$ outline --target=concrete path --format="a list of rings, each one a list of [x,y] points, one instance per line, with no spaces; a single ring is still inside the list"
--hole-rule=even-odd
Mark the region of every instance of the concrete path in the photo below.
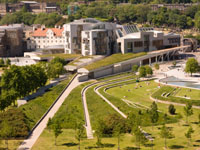
[[[52,108],[45,117],[34,130],[30,136],[29,135],[28,139],[24,140],[22,144],[19,146],[18,150],[30,150],[33,146],[39,137],[40,135],[46,127],[47,123],[50,117],[51,118],[52,118],[61,106],[64,101],[71,91],[76,87],[81,84],[83,84],[78,81],[78,76],[76,76],[69,86],[64,92]]]

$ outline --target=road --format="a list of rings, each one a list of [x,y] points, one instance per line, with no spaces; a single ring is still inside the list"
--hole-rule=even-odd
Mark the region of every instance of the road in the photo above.
[[[66,98],[70,93],[73,89],[81,84],[83,84],[78,81],[78,76],[76,76],[73,81],[72,81],[68,87],[63,93],[55,104],[52,108],[47,114],[44,118],[34,130],[30,136],[29,135],[28,139],[24,140],[20,146],[19,146],[18,150],[30,150],[33,146],[45,128],[46,128],[48,120],[50,119],[48,118],[52,118],[61,106]]]

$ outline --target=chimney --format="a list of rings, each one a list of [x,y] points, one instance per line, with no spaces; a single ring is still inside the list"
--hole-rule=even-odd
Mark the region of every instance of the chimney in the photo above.
[[[45,25],[42,25],[41,28],[41,30],[45,30]]]

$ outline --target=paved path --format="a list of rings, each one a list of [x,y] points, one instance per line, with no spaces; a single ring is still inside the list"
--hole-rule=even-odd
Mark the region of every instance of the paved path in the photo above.
[[[64,101],[71,91],[76,87],[81,84],[83,84],[78,81],[78,76],[75,78],[74,79],[69,86],[60,97],[53,107],[52,108],[45,117],[34,130],[30,136],[29,135],[28,139],[24,140],[22,144],[19,146],[18,150],[30,150],[33,146],[35,142],[36,142],[40,135],[46,127],[47,123],[50,117],[51,118],[52,118],[61,106]]]
[[[156,102],[157,102],[170,105],[171,104],[179,106],[186,106],[186,104],[184,104],[173,102],[163,100],[159,100],[154,98],[150,96],[150,99]],[[200,106],[192,106],[193,108],[200,109]]]

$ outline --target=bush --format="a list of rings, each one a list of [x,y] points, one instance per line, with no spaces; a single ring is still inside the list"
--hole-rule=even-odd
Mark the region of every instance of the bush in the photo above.
[[[174,115],[176,111],[176,110],[173,104],[170,104],[168,108],[169,113],[172,115]]]
[[[159,70],[159,64],[155,63],[157,64],[154,64],[154,68],[157,70]]]
[[[139,65],[133,65],[132,67],[132,71],[135,72],[137,72],[139,67],[137,66]]]

